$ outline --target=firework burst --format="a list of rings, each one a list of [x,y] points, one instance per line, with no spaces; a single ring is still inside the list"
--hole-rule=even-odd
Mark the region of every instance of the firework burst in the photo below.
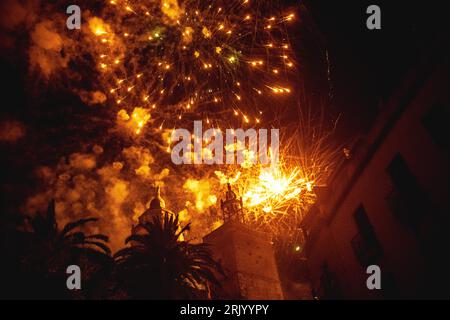
[[[139,215],[145,211],[154,186],[163,186],[162,193],[172,211],[179,213],[183,224],[192,221],[191,238],[201,238],[221,223],[218,204],[229,181],[243,201],[246,221],[256,227],[274,234],[290,234],[298,225],[303,213],[315,199],[314,188],[322,183],[323,177],[332,164],[327,137],[314,122],[299,120],[295,115],[296,106],[292,102],[299,98],[292,79],[299,75],[285,26],[295,18],[292,11],[285,10],[274,1],[264,0],[201,1],[197,0],[117,0],[91,3],[86,0],[83,18],[87,25],[80,32],[62,33],[59,28],[65,28],[65,17],[59,14],[60,8],[50,4],[31,30],[30,66],[45,75],[46,84],[57,85],[59,79],[65,79],[63,87],[81,98],[82,105],[99,106],[94,108],[80,108],[79,121],[74,124],[77,145],[62,155],[59,165],[39,169],[44,185],[43,191],[27,200],[27,211],[34,212],[54,198],[62,219],[72,219],[88,213],[106,217],[101,228],[110,232],[117,248]],[[223,132],[230,127],[279,128],[281,133],[280,163],[273,167],[238,165],[217,166],[213,165],[177,166],[170,162],[171,143],[170,136],[174,128],[191,128],[194,120],[202,120],[205,128],[213,128]],[[286,127],[286,120],[297,122],[291,127]],[[212,154],[202,150],[206,157]]]
[[[230,166],[224,171],[216,171],[215,174],[220,185],[216,188],[224,191],[224,186],[229,183],[233,186],[242,198],[244,207],[244,220],[256,228],[269,232],[275,236],[282,236],[294,237],[298,230],[299,225],[305,213],[316,200],[315,188],[323,186],[335,163],[338,156],[338,148],[332,144],[332,128],[320,128],[317,122],[324,121],[316,119],[314,123],[312,118],[303,118],[300,126],[284,129],[294,134],[282,137],[281,145],[285,146],[280,150],[280,158],[278,164],[269,166],[260,164],[252,165],[243,164],[239,166]]]
[[[296,69],[284,24],[294,19],[294,13],[285,12],[271,1],[263,0],[231,0],[207,1],[191,0],[109,1],[102,17],[91,18],[89,22],[90,29],[97,42],[95,59],[99,71],[101,84],[127,121],[136,107],[148,110],[146,115],[156,122],[155,127],[174,125],[185,118],[202,118],[208,123],[219,126],[224,115],[233,115],[245,123],[260,123],[263,110],[260,105],[271,97],[275,97],[292,92],[286,76]],[[140,133],[148,120],[138,120],[133,127],[135,133]]]

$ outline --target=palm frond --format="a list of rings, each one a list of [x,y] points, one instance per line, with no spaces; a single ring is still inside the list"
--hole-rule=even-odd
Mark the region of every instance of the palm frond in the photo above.
[[[98,221],[98,218],[95,218],[91,217],[89,218],[81,219],[74,222],[73,222],[66,224],[60,234],[61,236],[62,237],[63,237],[69,232],[74,229],[84,225],[87,223],[91,222],[95,222]]]
[[[92,235],[86,236],[86,239],[91,239],[100,240],[104,242],[109,242],[109,237],[105,235],[101,234],[96,234]]]
[[[110,249],[107,245],[102,242],[98,241],[89,241],[89,240],[84,242],[84,245],[90,245],[94,247],[100,248],[106,255],[110,255],[111,254],[111,250]]]
[[[151,222],[140,225],[145,232],[129,236],[125,242],[131,246],[119,250],[114,256],[119,272],[125,273],[123,279],[131,279],[136,273],[153,274],[155,289],[165,293],[159,293],[165,297],[173,295],[184,297],[194,296],[198,295],[198,290],[204,290],[208,283],[219,287],[219,282],[215,276],[216,272],[221,273],[220,266],[212,257],[207,244],[192,244],[179,240],[180,235],[191,227],[189,223],[180,229],[178,216],[166,213],[161,219],[156,218]],[[146,292],[151,289],[148,283],[139,282],[134,285],[143,287],[133,289],[137,292]]]

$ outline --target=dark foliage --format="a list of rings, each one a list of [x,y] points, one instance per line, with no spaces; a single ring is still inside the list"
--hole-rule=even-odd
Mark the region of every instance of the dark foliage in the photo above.
[[[208,288],[219,285],[214,272],[220,272],[220,266],[212,259],[206,244],[194,244],[184,241],[180,241],[181,234],[188,229],[189,225],[179,229],[178,217],[166,213],[163,218],[141,225],[142,233],[132,235],[125,240],[130,246],[119,251],[114,255],[117,266],[116,274],[119,286],[123,291],[127,292],[129,298],[142,299],[181,299],[206,298]]]
[[[211,288],[216,288],[220,286],[215,276],[217,272],[221,272],[220,266],[212,259],[206,244],[193,244],[179,239],[182,233],[189,229],[189,225],[180,229],[178,217],[167,214],[160,219],[156,219],[151,223],[140,225],[142,232],[129,236],[126,240],[127,246],[116,253],[113,258],[107,244],[108,237],[101,234],[86,234],[83,229],[86,225],[97,222],[97,218],[85,218],[67,224],[59,229],[55,214],[55,205],[53,200],[45,213],[38,213],[33,216],[7,216],[1,224],[0,252],[2,252],[0,298],[39,299],[186,299],[207,298]],[[82,275],[82,290],[67,290],[66,281],[69,276],[66,272],[68,265],[76,265],[80,267]]]

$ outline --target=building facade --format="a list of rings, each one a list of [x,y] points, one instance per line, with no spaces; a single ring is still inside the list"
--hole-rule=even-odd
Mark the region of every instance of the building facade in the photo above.
[[[224,272],[224,276],[219,276],[222,285],[216,298],[223,299],[278,300],[283,298],[282,290],[274,255],[273,245],[270,238],[267,234],[250,229],[248,226],[236,221],[227,221],[220,227],[205,237],[204,242],[209,244],[213,255],[214,259],[221,264]]]
[[[306,236],[304,250],[314,294],[318,299],[348,299],[437,298],[449,297],[450,278],[447,274],[450,268],[450,121],[449,67],[445,64],[438,67],[415,71],[398,91],[384,104],[372,129],[367,136],[356,141],[325,187],[318,191],[318,201],[305,218],[301,226]],[[368,276],[367,267],[371,265],[378,265],[381,270],[381,290],[369,290],[366,284]]]

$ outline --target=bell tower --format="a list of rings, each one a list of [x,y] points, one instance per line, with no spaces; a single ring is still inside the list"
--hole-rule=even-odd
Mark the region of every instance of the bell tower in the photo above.
[[[225,195],[225,200],[221,199],[220,204],[224,222],[232,220],[239,221],[243,223],[243,203],[242,198],[237,199],[236,195],[232,190],[230,185],[228,182],[227,187],[227,191]]]
[[[218,275],[218,279],[222,282],[222,286],[216,294],[218,299],[255,299],[268,300],[283,299],[283,295],[280,282],[271,238],[268,234],[255,230],[244,224],[244,211],[242,198],[238,199],[228,183],[225,199],[220,201],[224,224],[203,238],[203,242],[209,244],[214,259],[221,263],[225,276]]]

